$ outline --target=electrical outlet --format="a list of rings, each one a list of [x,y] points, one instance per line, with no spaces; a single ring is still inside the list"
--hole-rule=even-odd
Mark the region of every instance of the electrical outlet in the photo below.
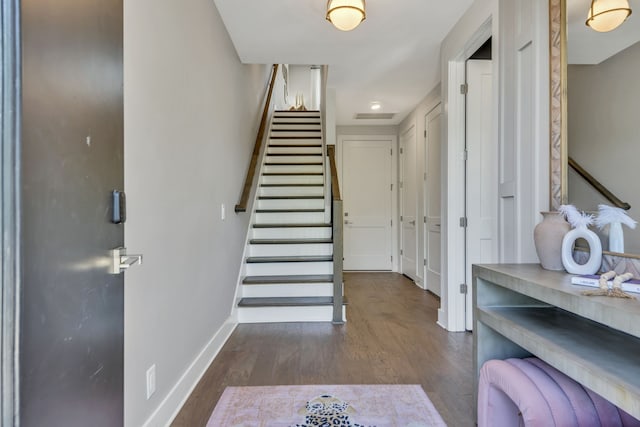
[[[156,387],[156,365],[154,364],[147,370],[146,375],[146,398],[148,399],[155,393]]]
[[[226,213],[225,206],[223,203],[221,206],[221,220],[223,220],[224,221],[226,217]]]

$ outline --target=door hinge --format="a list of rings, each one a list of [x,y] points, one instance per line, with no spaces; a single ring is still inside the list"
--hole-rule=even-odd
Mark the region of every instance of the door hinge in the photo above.
[[[390,191],[393,191],[393,184],[390,184]]]
[[[466,161],[468,160],[468,151],[466,148],[463,152],[463,160]]]
[[[393,256],[392,255],[390,256],[391,262],[393,262]]]
[[[427,264],[427,260],[426,259],[422,260],[424,261],[423,264],[425,267]]]
[[[468,290],[468,285],[466,284],[460,284],[460,293],[463,294],[467,294]]]
[[[427,179],[427,172],[424,172],[424,181],[428,180]]]
[[[400,216],[400,222],[403,222],[403,216]]]
[[[393,221],[391,220],[390,219],[391,227],[393,227]]]
[[[403,154],[403,148],[400,148],[400,154]]]
[[[427,218],[425,215],[423,218],[423,223],[426,224],[427,222]]]
[[[460,93],[464,95],[466,95],[468,92],[468,85],[465,83],[460,85]]]
[[[393,153],[393,149],[390,149],[390,154],[392,157]]]
[[[400,251],[400,255],[403,255],[403,251],[402,248]]]
[[[427,132],[428,131],[424,130],[424,138],[428,137],[427,136]]]
[[[467,217],[460,217],[460,227],[466,228],[468,224]]]

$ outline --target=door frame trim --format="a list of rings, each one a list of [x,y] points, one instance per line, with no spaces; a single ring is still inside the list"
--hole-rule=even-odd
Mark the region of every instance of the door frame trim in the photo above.
[[[392,181],[393,187],[392,191],[391,216],[393,222],[391,240],[392,258],[392,272],[399,272],[399,239],[398,235],[399,229],[399,212],[398,199],[399,195],[398,188],[398,137],[394,134],[372,135],[366,135],[358,134],[354,135],[346,134],[338,134],[336,140],[336,161],[337,165],[339,182],[343,182],[343,152],[344,142],[348,140],[391,141],[391,146],[393,151],[391,163],[392,163]]]
[[[21,268],[20,222],[21,212],[20,182],[21,164],[21,87],[20,4],[19,0],[2,0],[0,4],[1,30],[0,53],[3,59],[3,65],[1,83],[1,104],[0,108],[1,124],[1,161],[0,188],[2,201],[0,227],[3,244],[3,253],[0,277],[1,295],[1,370],[2,374],[1,391],[0,418],[3,426],[19,426],[19,352]]]
[[[470,56],[491,37],[494,37],[494,52],[498,51],[497,47],[498,34],[493,32],[494,16],[490,15],[486,20],[470,33],[458,51],[447,53],[441,58],[443,75],[447,76],[447,84],[443,86],[443,154],[443,167],[447,168],[443,176],[443,208],[442,265],[441,269],[443,282],[441,301],[441,308],[438,313],[438,323],[450,332],[465,331],[465,303],[466,295],[460,293],[460,284],[464,283],[465,263],[460,261],[465,255],[465,231],[459,224],[459,218],[465,216],[464,201],[465,168],[463,158],[466,126],[465,97],[460,91],[460,85],[466,83],[465,63]],[[494,80],[500,77],[497,71],[494,76]],[[500,84],[495,84],[494,91],[498,90]],[[495,62],[498,68],[500,62]]]

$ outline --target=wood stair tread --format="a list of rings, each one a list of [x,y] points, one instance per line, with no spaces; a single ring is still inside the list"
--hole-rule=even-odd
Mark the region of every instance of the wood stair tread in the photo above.
[[[321,132],[321,129],[304,129],[306,128],[298,129],[276,129],[272,128],[271,132],[315,132]],[[277,123],[274,123],[274,125],[277,125]]]
[[[238,304],[239,307],[285,307],[308,306],[329,306],[333,305],[333,297],[265,297],[263,298],[242,298]],[[347,303],[346,299],[344,299],[342,304],[346,305]]]
[[[262,184],[259,186],[264,187],[323,187],[324,185],[325,184],[321,184],[299,183],[283,183],[281,184]]]
[[[288,157],[297,156],[303,157],[310,156],[322,156],[322,153],[267,153],[266,155],[267,157],[276,156]]]
[[[326,210],[322,209],[258,209],[254,212],[259,213],[318,213],[323,212]]]
[[[301,162],[297,163],[287,162],[265,162],[265,166],[322,166],[322,162]]]
[[[333,261],[333,255],[323,255],[321,256],[255,256],[246,258],[246,263],[284,263],[307,262],[329,262]]]
[[[300,238],[298,239],[252,239],[248,242],[253,245],[263,245],[278,244],[282,245],[295,244],[330,244],[334,241],[330,238]]]
[[[322,139],[322,135],[304,136],[276,136],[272,135],[271,134],[270,139],[274,139],[278,140],[283,139]]]
[[[274,113],[277,117],[278,114],[285,114],[289,113],[300,114],[312,114],[314,113],[319,115],[320,111],[318,110],[275,110]]]
[[[327,227],[331,228],[332,226],[331,224],[319,223],[285,223],[281,224],[277,223],[254,223],[252,228],[304,228],[323,227]]]
[[[319,120],[318,121],[300,122],[291,122],[275,120],[273,122],[274,125],[302,125],[307,126],[311,125],[320,126],[321,124]],[[289,118],[287,117],[276,117],[276,119],[281,119],[285,120]],[[300,117],[302,118],[306,118],[311,119],[314,117]]]
[[[295,175],[302,176],[320,176],[324,174],[321,172],[265,172],[261,174],[264,176],[297,176]]]
[[[277,276],[246,276],[243,280],[242,284],[280,284],[303,283],[333,283],[333,275],[279,275]]]
[[[259,196],[259,200],[290,200],[288,199],[295,200],[315,200],[324,199],[324,196],[316,196],[294,195],[283,195],[281,196]]]
[[[268,147],[271,148],[320,148],[323,146],[320,144],[307,144],[309,145],[303,144],[277,144],[273,145],[269,145]],[[266,154],[269,155],[269,153]]]

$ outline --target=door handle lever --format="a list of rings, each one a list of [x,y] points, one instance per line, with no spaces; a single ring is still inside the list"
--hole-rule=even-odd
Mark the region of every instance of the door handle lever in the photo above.
[[[417,221],[413,220],[409,222],[410,224],[415,226],[416,222]]]
[[[126,254],[126,247],[118,247],[110,251],[112,260],[110,272],[112,274],[119,274],[123,272],[133,265],[138,265],[142,264],[143,255],[139,254]]]

